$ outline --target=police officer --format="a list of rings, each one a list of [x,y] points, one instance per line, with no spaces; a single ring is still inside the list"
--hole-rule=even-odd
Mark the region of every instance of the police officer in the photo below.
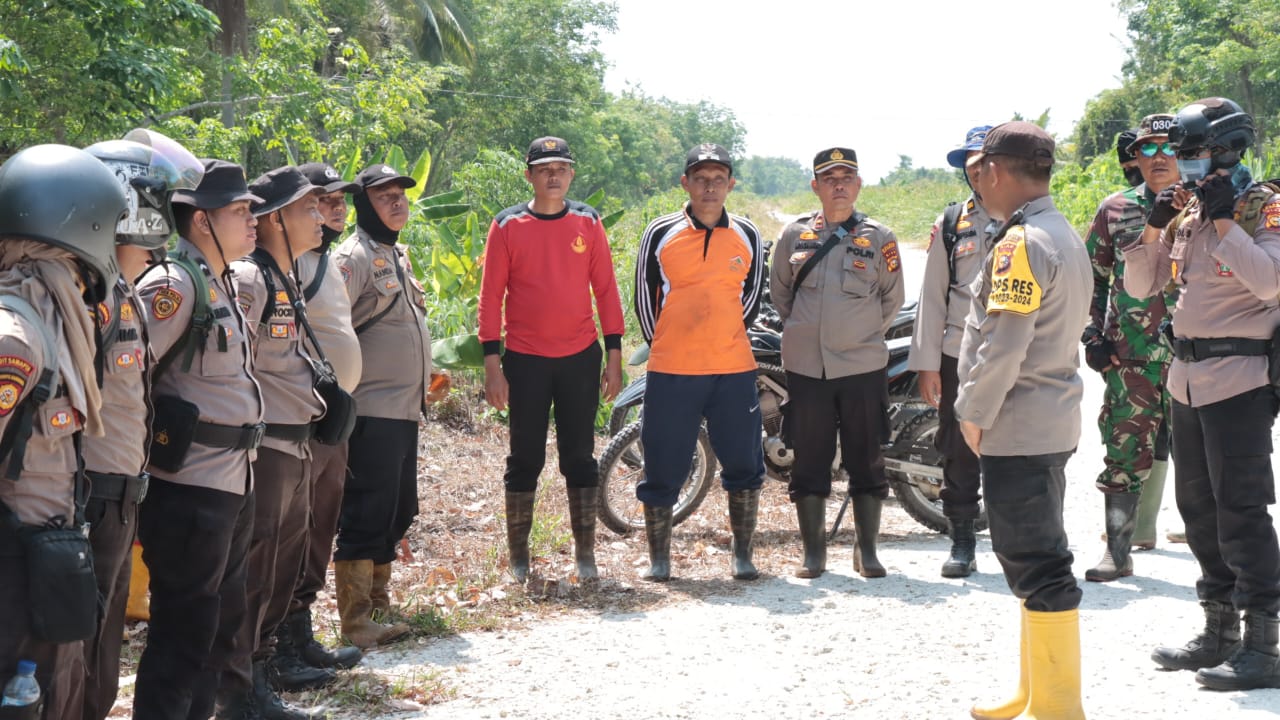
[[[967,169],[988,213],[1006,224],[992,239],[993,249],[977,280],[958,367],[961,385],[954,408],[966,440],[979,459],[993,547],[1013,594],[1023,601],[1022,678],[1013,699],[998,706],[972,708],[973,718],[1050,717],[1066,720],[1082,720],[1078,609],[1081,593],[1074,578],[1063,520],[1066,463],[1078,443],[1083,385],[1078,374],[1077,335],[1086,324],[1091,286],[1089,257],[1083,243],[1048,195],[1055,143],[1044,130],[1033,124],[1014,120],[990,129],[979,154],[967,161]]]
[[[1175,299],[1167,292],[1139,300],[1125,291],[1124,260],[1117,250],[1136,242],[1146,224],[1146,216],[1156,194],[1177,181],[1176,163],[1167,136],[1174,117],[1166,113],[1145,116],[1129,149],[1134,155],[1145,182],[1109,196],[1101,203],[1091,225],[1087,243],[1093,266],[1094,291],[1090,309],[1091,323],[1082,336],[1087,364],[1103,376],[1106,386],[1098,427],[1106,450],[1103,469],[1095,484],[1104,494],[1107,549],[1098,565],[1086,571],[1085,580],[1104,582],[1133,574],[1130,546],[1155,547],[1155,521],[1163,494],[1168,452],[1166,421],[1169,400],[1165,381],[1172,353],[1160,330]]]
[[[324,189],[318,196],[319,210],[323,219],[321,245],[313,250],[299,254],[294,263],[295,273],[305,301],[308,318],[325,356],[333,367],[341,388],[349,393],[354,391],[360,380],[361,366],[360,346],[351,322],[351,308],[341,274],[330,253],[332,243],[339,238],[345,228],[347,213],[347,195],[361,189],[357,184],[343,181],[336,169],[326,163],[306,163],[298,168],[311,183]],[[277,635],[276,658],[297,654],[307,664],[316,667],[351,668],[363,657],[359,648],[349,646],[328,650],[315,640],[310,607],[325,584],[325,575],[333,554],[333,547],[347,472],[348,443],[325,444],[314,438],[310,441],[311,463],[311,520],[303,566],[287,616]],[[319,355],[308,341],[308,354]]]
[[[291,301],[299,292],[291,271],[294,256],[320,246],[321,222],[316,195],[323,189],[310,183],[295,167],[285,166],[259,176],[248,187],[260,199],[251,206],[257,222],[257,247],[249,257],[231,263],[239,307],[245,318],[256,377],[263,392],[265,435],[252,466],[255,483],[253,533],[248,552],[247,573],[254,580],[247,588],[247,612],[238,633],[237,649],[230,670],[221,675],[218,717],[239,718],[246,704],[253,703],[264,719],[305,720],[313,716],[282,701],[273,689],[297,691],[322,687],[336,679],[333,671],[308,665],[295,655],[274,658],[274,634],[289,608],[305,551],[310,512],[310,451],[313,423],[326,407],[315,391],[313,360],[303,351],[301,322]]]
[[[162,251],[174,230],[168,195],[173,191],[195,189],[204,167],[183,147],[152,130],[135,130],[127,137],[142,139],[99,142],[85,149],[114,172],[128,199],[129,214],[116,226],[115,251],[121,274],[108,297],[94,309],[103,332],[98,352],[102,366],[102,418],[112,431],[109,437],[85,437],[82,446],[91,492],[85,516],[89,522],[95,572],[104,610],[95,638],[85,644],[86,681],[83,720],[103,720],[111,710],[118,692],[120,654],[132,566],[132,548],[137,530],[138,505],[145,496],[148,479],[145,469],[150,436],[149,371],[153,361],[144,323],[145,311],[135,293],[133,279],[140,275],[157,250]]]
[[[1136,155],[1131,148],[1139,133],[1139,128],[1132,128],[1121,132],[1117,135],[1115,149],[1117,154],[1117,158],[1126,181],[1130,187],[1135,187],[1144,182]]]
[[[335,555],[335,577],[343,635],[355,645],[364,648],[397,640],[410,632],[405,624],[385,625],[372,619],[371,611],[389,609],[388,584],[397,547],[417,512],[417,456],[418,422],[428,395],[431,367],[430,337],[425,324],[425,295],[409,261],[407,248],[397,240],[410,215],[405,191],[417,182],[380,163],[361,170],[355,181],[364,191],[354,197],[358,227],[334,252],[333,259],[341,271],[352,306],[352,320],[362,349],[363,373],[354,395],[360,415],[349,443],[350,476],[344,490]]]
[[[19,152],[0,167],[0,321],[0,469],[0,675],[14,677],[18,660],[35,661],[37,680],[43,692],[43,715],[33,706],[19,717],[58,719],[81,717],[83,709],[85,639],[91,638],[97,618],[96,589],[91,581],[70,583],[80,607],[71,617],[48,616],[50,605],[62,607],[73,598],[44,598],[28,583],[28,562],[18,532],[28,535],[42,526],[84,528],[84,478],[77,478],[79,436],[102,436],[105,429],[95,367],[95,323],[84,306],[101,302],[119,277],[114,246],[115,228],[126,211],[125,193],[110,170],[89,153],[63,145],[39,145]],[[88,561],[78,569],[93,572]]]
[[[975,523],[980,514],[980,471],[977,457],[965,442],[955,417],[954,405],[958,389],[957,363],[967,315],[972,302],[971,286],[989,249],[990,219],[975,191],[962,204],[949,206],[936,221],[931,232],[916,319],[912,335],[908,367],[918,372],[918,386],[922,399],[938,409],[939,425],[934,444],[943,456],[943,486],[939,494],[949,524],[953,547],[941,570],[942,577],[966,577],[976,570],[976,546]],[[961,147],[946,154],[949,166],[964,170],[966,160],[979,152],[991,125],[970,128]],[[966,172],[965,180],[972,190],[972,181]]]
[[[855,151],[835,146],[815,154],[811,186],[823,208],[785,226],[774,252],[770,277],[771,298],[783,321],[782,354],[790,399],[789,434],[795,453],[788,493],[796,508],[805,557],[797,577],[819,577],[825,569],[825,504],[831,490],[831,469],[838,439],[849,483],[856,529],[855,568],[863,577],[882,577],[887,573],[876,556],[882,502],[888,493],[881,444],[888,441],[887,349],[883,337],[904,301],[900,255],[893,232],[854,208],[862,184]]]
[[[1277,408],[1276,386],[1280,371],[1275,332],[1280,323],[1280,196],[1270,187],[1255,185],[1241,157],[1256,141],[1252,118],[1232,100],[1211,96],[1181,108],[1169,133],[1183,183],[1168,187],[1156,197],[1140,242],[1125,248],[1128,290],[1137,297],[1156,296],[1171,279],[1180,289],[1172,324],[1174,360],[1169,371],[1177,506],[1185,523],[1187,541],[1202,570],[1196,589],[1207,619],[1204,631],[1182,648],[1157,647],[1152,659],[1164,668],[1197,670],[1196,681],[1213,690],[1280,687],[1280,651],[1277,647],[1280,604],[1280,548],[1267,506],[1275,502],[1270,434]],[[1246,625],[1241,639],[1241,611]]]
[[[171,202],[179,238],[168,261],[154,265],[137,281],[138,294],[147,313],[148,332],[157,361],[153,376],[153,433],[148,470],[151,476],[147,500],[140,509],[138,534],[151,575],[151,618],[147,644],[139,663],[134,699],[134,717],[140,720],[155,718],[206,718],[213,714],[219,673],[231,669],[239,629],[246,620],[246,570],[254,510],[252,461],[263,436],[263,404],[259,387],[252,374],[248,330],[236,299],[228,262],[253,251],[257,224],[249,203],[261,199],[249,192],[242,167],[227,161],[205,159],[203,176],[197,188],[173,193]]]

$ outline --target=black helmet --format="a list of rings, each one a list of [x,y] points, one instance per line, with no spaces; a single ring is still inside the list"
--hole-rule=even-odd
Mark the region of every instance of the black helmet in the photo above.
[[[106,289],[115,283],[119,275],[115,251],[115,228],[128,210],[124,191],[112,172],[94,156],[82,150],[65,145],[45,144],[24,149],[0,166],[0,236],[10,235],[23,237],[69,250],[96,273],[98,283],[95,298],[106,298]]]
[[[157,250],[165,246],[174,229],[174,222],[169,202],[171,193],[176,190],[196,188],[203,173],[203,167],[189,151],[167,137],[149,130],[134,130],[127,136],[131,139],[100,142],[87,147],[86,151],[98,158],[111,169],[126,192],[129,213],[116,227],[116,243]]]
[[[1235,102],[1227,98],[1211,97],[1195,101],[1179,111],[1168,134],[1170,144],[1181,155],[1191,155],[1208,148],[1215,157],[1215,167],[1230,167],[1239,162],[1240,155],[1255,143],[1256,135],[1252,118]],[[1220,163],[1217,156],[1224,156]]]

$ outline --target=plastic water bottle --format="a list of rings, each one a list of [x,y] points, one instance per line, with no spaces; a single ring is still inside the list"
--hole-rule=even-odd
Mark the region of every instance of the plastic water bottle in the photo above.
[[[0,706],[12,706],[19,707],[32,705],[40,699],[41,691],[38,683],[34,676],[37,667],[36,663],[28,660],[20,660],[17,665],[17,674],[5,686],[3,695],[0,699]]]

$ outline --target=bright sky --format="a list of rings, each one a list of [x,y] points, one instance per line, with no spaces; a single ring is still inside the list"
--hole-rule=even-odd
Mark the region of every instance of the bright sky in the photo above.
[[[1041,0],[791,0],[778,4],[747,0],[617,0],[619,31],[603,36],[602,49],[611,65],[605,86],[614,93],[636,84],[648,95],[686,102],[706,100],[731,109],[747,130],[747,154],[796,158],[808,166],[818,149],[845,145],[856,150],[863,175],[874,181],[897,166],[899,153],[910,156],[917,167],[944,167],[946,152],[960,144],[968,127],[1007,121],[1016,112],[1031,119],[1050,109],[1049,131],[1064,139],[1084,110],[1085,102],[1105,88],[1117,87],[1124,55],[1125,24],[1111,0],[1078,0],[1052,3]]]

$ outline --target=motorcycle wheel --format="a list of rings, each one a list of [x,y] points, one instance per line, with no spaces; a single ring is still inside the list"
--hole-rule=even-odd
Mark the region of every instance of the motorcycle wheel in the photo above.
[[[638,421],[627,425],[609,441],[599,460],[599,519],[616,534],[625,535],[644,529],[643,504],[635,497],[635,489],[643,474],[643,450],[641,442],[641,426]],[[699,507],[709,491],[716,472],[716,459],[705,427],[700,427],[689,475],[681,489],[673,510],[672,525],[681,523]]]
[[[943,512],[943,505],[940,497],[941,483],[930,478],[887,470],[886,474],[895,496],[908,515],[926,527],[940,533],[949,533],[949,522]],[[942,466],[942,456],[933,445],[939,423],[937,409],[928,406],[925,410],[909,415],[895,434],[895,443],[885,454],[924,464]],[[982,507],[978,518],[975,522],[975,531],[985,530],[987,526],[986,507]]]

